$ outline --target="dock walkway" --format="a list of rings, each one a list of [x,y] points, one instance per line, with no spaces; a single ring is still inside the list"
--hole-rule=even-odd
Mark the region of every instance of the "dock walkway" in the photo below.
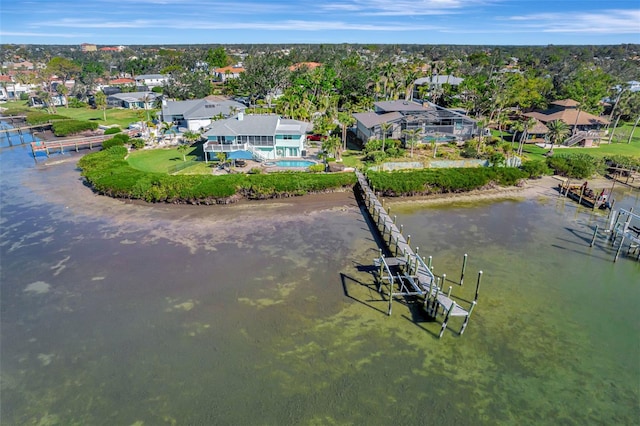
[[[437,278],[433,273],[430,256],[428,263],[419,256],[417,246],[415,252],[410,245],[410,234],[405,239],[403,227],[397,228],[395,217],[392,219],[379,200],[363,174],[356,171],[359,186],[368,212],[383,240],[393,257],[385,257],[381,250],[380,257],[373,260],[378,270],[378,291],[382,292],[382,285],[386,283],[388,291],[388,315],[392,314],[392,302],[395,297],[405,297],[409,296],[420,297],[424,299],[424,307],[428,315],[436,318],[441,307],[444,317],[439,336],[443,335],[450,317],[463,317],[464,321],[458,334],[463,334],[473,310],[477,303],[479,287],[483,271],[479,271],[475,297],[468,310],[464,308],[451,298],[451,286],[446,294],[442,291],[446,282],[446,273]],[[465,253],[460,284],[462,284],[467,257]]]

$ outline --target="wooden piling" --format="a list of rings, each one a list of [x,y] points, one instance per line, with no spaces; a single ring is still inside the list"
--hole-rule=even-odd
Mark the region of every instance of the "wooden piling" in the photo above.
[[[596,239],[599,227],[600,226],[596,225],[595,228],[590,245],[590,247],[593,247],[594,244]]]
[[[475,294],[474,301],[477,301],[479,293],[479,290],[483,273],[483,272],[481,269],[478,274],[476,289]]]
[[[463,257],[463,262],[462,267],[460,280],[459,285],[462,286],[463,284],[465,271],[468,255],[465,253]]]
[[[618,258],[623,245],[624,244],[625,236],[626,235],[622,234],[622,237],[619,245],[614,258],[613,261],[614,263],[618,261],[617,260]]]

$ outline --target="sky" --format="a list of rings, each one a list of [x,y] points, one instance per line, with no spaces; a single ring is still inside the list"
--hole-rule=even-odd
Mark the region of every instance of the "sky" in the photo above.
[[[262,43],[317,44],[348,43],[371,44],[555,45],[575,45],[640,43],[640,0],[321,0],[22,0],[0,0],[0,42],[18,44],[67,44],[93,43],[98,45],[181,44],[255,44]]]

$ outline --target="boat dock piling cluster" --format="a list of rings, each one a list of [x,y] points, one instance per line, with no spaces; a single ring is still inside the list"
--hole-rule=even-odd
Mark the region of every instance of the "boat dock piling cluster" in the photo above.
[[[378,258],[374,259],[378,291],[382,294],[384,284],[387,290],[388,302],[388,315],[392,314],[392,303],[395,297],[423,297],[423,307],[428,316],[436,319],[441,308],[443,317],[439,337],[443,335],[450,317],[462,317],[464,321],[458,334],[462,335],[468,324],[470,316],[476,305],[483,272],[479,271],[477,280],[475,296],[468,308],[463,307],[451,297],[452,285],[445,291],[447,280],[446,274],[437,277],[433,272],[432,255],[427,258],[419,256],[419,247],[412,249],[410,245],[411,235],[404,236],[404,226],[396,226],[397,216],[390,217],[390,207],[385,210],[384,201],[380,202],[363,174],[356,172],[363,199],[368,212],[391,256],[386,257],[381,248]],[[459,285],[463,286],[468,255],[464,253]]]

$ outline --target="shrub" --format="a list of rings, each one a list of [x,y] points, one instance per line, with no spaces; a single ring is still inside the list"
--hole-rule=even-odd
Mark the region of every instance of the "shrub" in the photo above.
[[[140,149],[144,148],[145,144],[145,141],[141,138],[135,138],[130,140],[131,146],[136,149]]]
[[[543,160],[537,160],[533,161],[529,161],[522,164],[521,169],[527,174],[529,178],[539,178],[542,176],[547,175],[551,173],[551,169],[547,165],[547,163]]]
[[[104,132],[105,135],[120,133],[122,130],[118,127],[111,127],[107,129]]]
[[[60,137],[65,136],[76,134],[88,130],[95,130],[98,128],[98,124],[96,122],[82,121],[70,119],[71,120],[56,121],[53,125],[53,131],[55,135]]]
[[[35,125],[47,123],[54,120],[67,120],[70,118],[68,117],[56,114],[50,114],[46,112],[40,111],[30,111],[26,113],[26,122],[30,125]]]
[[[118,139],[113,138],[103,142],[102,146],[103,150],[106,150],[112,147],[115,147],[124,146],[124,142]]]
[[[310,172],[318,173],[319,172],[324,172],[325,168],[324,164],[314,164],[308,168]]]
[[[82,108],[87,106],[87,102],[83,102],[78,99],[74,97],[70,97],[68,100],[68,106],[71,108]]]
[[[130,142],[130,138],[129,135],[122,133],[118,133],[111,139],[113,140],[117,140],[122,142],[122,144],[126,144]]]
[[[568,154],[554,155],[548,158],[547,161],[548,166],[556,172],[554,173],[564,176],[581,179],[590,177],[592,175],[596,172],[604,172],[604,161],[601,159],[593,157],[587,154],[578,153],[576,154]]]

